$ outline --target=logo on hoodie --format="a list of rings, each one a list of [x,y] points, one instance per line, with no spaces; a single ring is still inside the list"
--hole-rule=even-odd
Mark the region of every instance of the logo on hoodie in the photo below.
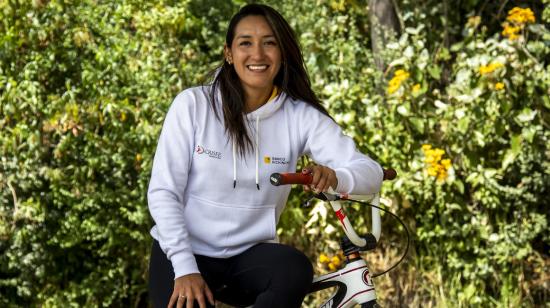
[[[199,145],[197,145],[195,152],[200,155],[205,154],[209,156],[210,158],[221,159],[222,153],[217,151],[211,150],[203,147]]]
[[[282,157],[266,156],[264,156],[264,163],[267,164],[279,164],[284,165],[289,164],[289,162],[286,158]]]

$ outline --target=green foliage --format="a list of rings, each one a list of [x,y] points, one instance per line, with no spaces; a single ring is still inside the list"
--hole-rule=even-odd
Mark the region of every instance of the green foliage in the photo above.
[[[540,306],[548,301],[548,227],[549,149],[550,69],[548,63],[550,44],[548,1],[466,1],[456,5],[450,1],[398,1],[404,32],[387,45],[382,56],[389,67],[382,73],[376,69],[371,48],[367,1],[284,1],[267,1],[282,12],[297,31],[314,88],[334,116],[363,151],[399,172],[399,180],[384,186],[385,204],[404,218],[413,231],[414,249],[406,264],[380,283],[378,294],[385,306],[432,304],[440,306]],[[151,240],[148,231],[152,224],[146,205],[146,192],[154,150],[164,115],[172,99],[181,89],[198,84],[220,62],[226,24],[234,11],[247,1],[80,1],[0,1],[0,306],[142,306],[146,301],[147,262]],[[305,210],[298,207],[304,195],[294,191],[277,232],[283,241],[302,247],[313,260],[322,252],[334,252],[340,232],[321,205]],[[517,5],[533,9],[537,22],[527,25],[518,40],[511,41],[501,35],[508,10]],[[402,229],[385,215],[383,251],[389,253],[402,242]],[[349,215],[360,225],[371,210],[352,206]],[[408,74],[390,95],[387,87],[399,69]],[[428,281],[413,291],[395,289],[405,281]],[[421,148],[426,144],[444,152],[439,160]],[[376,256],[373,260],[388,259],[389,254]],[[309,305],[319,300],[310,297]]]
[[[185,2],[156,4],[131,2],[98,4],[90,1],[73,3],[36,1],[32,2],[1,2],[2,22],[0,84],[1,92],[0,149],[2,153],[0,209],[1,293],[0,305],[24,306],[39,303],[49,306],[132,306],[145,292],[148,249],[151,241],[148,231],[152,223],[146,206],[146,191],[152,159],[161,124],[168,106],[177,92],[186,87],[196,84],[209,68],[208,62],[218,54],[219,40],[211,40],[212,31],[219,31],[209,18],[199,17],[205,8]],[[216,10],[210,10],[210,14],[219,14],[221,19],[229,18]]]
[[[383,57],[389,65],[385,72],[376,72],[368,38],[369,31],[365,6],[350,4],[342,11],[327,6],[314,13],[302,15],[299,25],[307,62],[315,84],[334,115],[364,151],[398,170],[399,179],[385,190],[393,209],[406,219],[415,231],[416,259],[391,281],[395,285],[415,267],[421,270],[415,279],[426,279],[441,287],[443,291],[428,288],[414,293],[427,292],[413,303],[415,295],[408,294],[410,306],[431,302],[444,306],[498,305],[509,306],[520,305],[535,306],[548,300],[547,274],[548,250],[548,220],[546,196],[550,184],[548,158],[549,67],[546,61],[550,50],[549,31],[540,24],[528,25],[521,40],[511,41],[501,35],[503,21],[514,4],[500,5],[500,15],[495,14],[480,1],[473,1],[457,9],[472,14],[448,14],[448,20],[435,19],[449,9],[449,3],[430,1],[404,2],[400,6],[405,27],[403,33],[386,47]],[[321,245],[318,239],[332,233],[329,238],[337,239],[338,227],[316,206],[309,214],[308,221],[309,250],[316,250],[316,254],[337,249],[337,242],[326,240]],[[430,175],[422,147],[425,143],[442,150],[452,164],[442,181]],[[409,74],[392,95],[379,81],[382,76],[388,83],[399,69]],[[383,218],[391,234],[386,237],[402,245],[402,231],[389,219]],[[387,296],[383,289],[382,295],[389,306],[400,306],[399,295]],[[498,62],[503,65],[491,73],[481,75],[480,68]],[[352,217],[367,216],[370,209],[359,209]],[[484,20],[496,19],[494,24],[483,24]],[[483,14],[476,24],[475,12]],[[446,30],[428,32],[429,27]]]

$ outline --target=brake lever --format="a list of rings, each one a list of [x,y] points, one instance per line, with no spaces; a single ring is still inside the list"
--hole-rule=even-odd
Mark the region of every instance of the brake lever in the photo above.
[[[312,195],[312,196],[307,199],[302,205],[303,209],[304,208],[310,207],[313,200],[314,199],[318,199],[322,201],[336,201],[341,199],[341,197],[339,195],[327,193],[325,192],[320,192],[322,193]]]
[[[315,195],[314,195],[310,197],[306,200],[306,201],[302,203],[301,207],[304,208],[309,208],[311,205],[314,198],[315,200]]]

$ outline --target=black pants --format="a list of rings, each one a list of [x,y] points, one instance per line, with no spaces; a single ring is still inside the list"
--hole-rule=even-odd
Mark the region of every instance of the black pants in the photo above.
[[[237,307],[244,307],[252,305],[263,308],[272,307],[299,307],[308,291],[313,280],[313,270],[310,262],[304,254],[292,247],[280,244],[270,243],[262,243],[252,247],[239,255],[224,259],[195,255],[200,272],[214,295],[215,300]],[[150,261],[149,293],[155,308],[164,308],[168,305],[174,284],[174,271],[171,263],[161,249],[158,242],[154,241]]]

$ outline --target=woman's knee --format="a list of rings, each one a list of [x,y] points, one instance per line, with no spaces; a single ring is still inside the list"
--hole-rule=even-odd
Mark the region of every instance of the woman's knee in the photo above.
[[[278,257],[280,258],[278,264],[274,269],[273,274],[274,283],[281,287],[305,289],[308,289],[311,284],[313,277],[313,268],[309,259],[300,251],[292,247],[281,245],[283,247]]]

